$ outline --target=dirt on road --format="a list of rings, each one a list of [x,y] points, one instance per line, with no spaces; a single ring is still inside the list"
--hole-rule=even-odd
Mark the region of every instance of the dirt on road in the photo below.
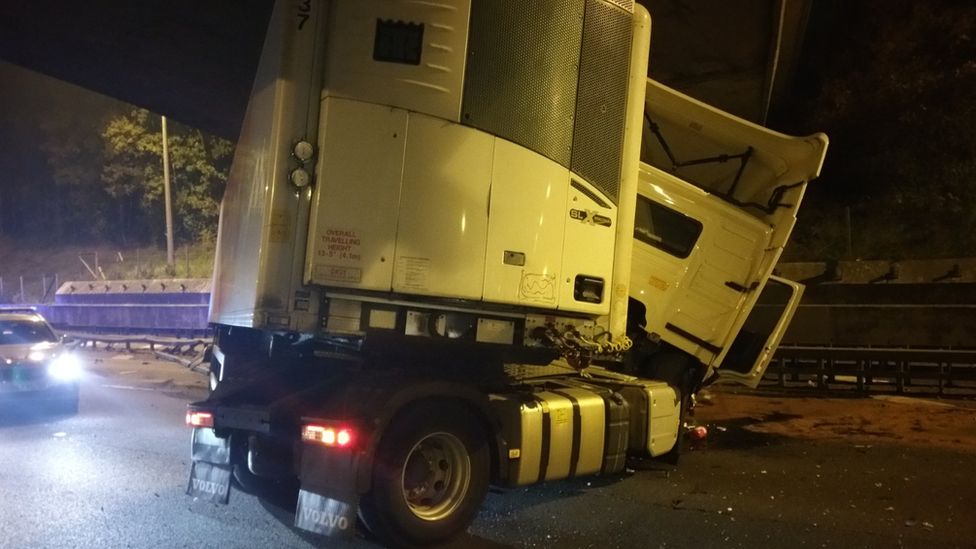
[[[752,433],[812,440],[842,440],[857,445],[883,444],[947,449],[967,453],[976,453],[976,400],[939,400],[908,396],[880,395],[839,398],[791,393],[745,392],[724,388],[703,392],[698,399],[693,421],[698,425],[703,425],[713,433],[736,427]]]
[[[87,372],[105,378],[115,384],[128,385],[145,388],[150,388],[189,400],[199,400],[206,396],[208,379],[202,368],[192,370],[178,363],[160,359],[147,350],[121,353],[113,350],[97,350],[83,349],[78,351],[84,363]]]

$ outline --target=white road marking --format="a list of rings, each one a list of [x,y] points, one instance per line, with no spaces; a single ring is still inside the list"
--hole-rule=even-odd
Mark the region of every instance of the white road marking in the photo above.
[[[121,385],[114,385],[108,384],[110,385],[102,385],[102,387],[109,388],[125,390],[146,391],[152,391],[156,390],[152,388],[137,387]]]

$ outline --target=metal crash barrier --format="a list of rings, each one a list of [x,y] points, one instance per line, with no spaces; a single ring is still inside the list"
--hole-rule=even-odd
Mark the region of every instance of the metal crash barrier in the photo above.
[[[803,346],[781,346],[766,373],[764,384],[788,388],[810,388],[822,391],[852,389],[861,392],[894,392],[898,394],[923,393],[941,396],[967,396],[976,394],[976,350],[908,348],[823,347]]]

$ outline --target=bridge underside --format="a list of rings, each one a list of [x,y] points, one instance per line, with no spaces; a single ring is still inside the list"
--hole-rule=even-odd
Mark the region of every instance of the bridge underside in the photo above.
[[[6,2],[0,13],[0,59],[169,116],[184,123],[230,139],[237,139],[273,0],[87,0],[33,0],[29,2]],[[785,93],[797,60],[812,1],[753,0],[731,3],[721,0],[703,0],[690,4],[677,0],[638,0],[650,9],[654,22],[651,74],[662,82],[750,120],[763,122],[770,106]]]
[[[230,0],[201,2],[196,0],[90,0],[83,2],[63,0],[34,0],[30,2],[5,2],[0,19],[0,59],[175,118],[185,123],[231,139],[236,139],[248,97],[272,4],[270,0]]]

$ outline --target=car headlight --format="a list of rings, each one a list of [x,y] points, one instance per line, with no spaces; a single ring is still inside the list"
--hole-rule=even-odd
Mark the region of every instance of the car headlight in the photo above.
[[[74,354],[68,353],[63,353],[54,358],[48,366],[48,374],[55,379],[62,381],[72,381],[78,379],[81,375],[82,370],[80,360]]]

